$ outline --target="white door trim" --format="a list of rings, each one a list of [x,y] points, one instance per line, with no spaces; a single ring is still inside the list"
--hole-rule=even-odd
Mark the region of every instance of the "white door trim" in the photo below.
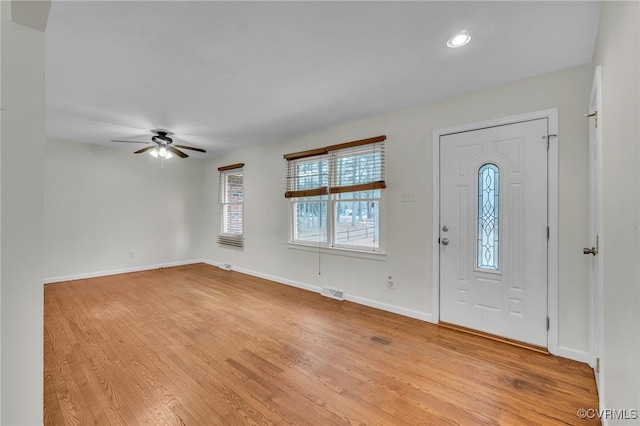
[[[486,128],[545,118],[548,120],[548,135],[557,135],[549,138],[548,168],[548,225],[550,229],[548,245],[548,313],[549,319],[548,342],[548,349],[551,354],[558,355],[559,344],[558,339],[559,332],[558,325],[558,183],[558,143],[559,139],[558,130],[558,108],[544,110],[442,129],[433,130],[433,219],[432,234],[433,262],[432,323],[438,323],[440,319],[440,252],[438,238],[440,226],[439,220],[440,216],[440,137],[449,134]]]

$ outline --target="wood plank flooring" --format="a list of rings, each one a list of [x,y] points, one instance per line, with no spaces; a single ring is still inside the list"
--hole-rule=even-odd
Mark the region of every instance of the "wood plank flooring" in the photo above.
[[[355,304],[326,298],[314,293],[200,264],[54,284],[45,286],[44,416],[46,425],[235,425],[247,424],[345,425],[465,425],[498,424],[505,425],[600,424],[597,420],[582,420],[575,415],[578,409],[599,407],[593,374],[587,365],[513,346]]]

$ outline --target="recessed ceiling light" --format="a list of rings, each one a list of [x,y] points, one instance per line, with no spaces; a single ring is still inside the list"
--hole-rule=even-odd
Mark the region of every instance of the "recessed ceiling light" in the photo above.
[[[447,42],[447,46],[451,48],[456,48],[461,47],[465,45],[470,42],[471,36],[465,33],[460,33],[450,38]]]

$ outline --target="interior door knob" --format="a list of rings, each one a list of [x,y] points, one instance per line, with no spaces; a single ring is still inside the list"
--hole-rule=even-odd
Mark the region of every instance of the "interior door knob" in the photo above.
[[[598,250],[596,247],[592,247],[590,248],[583,248],[583,253],[586,254],[591,254],[595,256],[598,252]]]
[[[444,238],[441,240],[441,244],[446,246],[447,244],[448,246],[449,242],[448,238]]]

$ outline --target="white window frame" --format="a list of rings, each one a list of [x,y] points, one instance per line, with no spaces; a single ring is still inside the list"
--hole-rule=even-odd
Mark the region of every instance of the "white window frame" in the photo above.
[[[347,201],[339,199],[340,193],[329,193],[325,195],[319,195],[308,197],[292,197],[290,203],[291,220],[290,225],[290,239],[289,244],[299,246],[327,249],[333,251],[344,251],[381,254],[385,254],[386,228],[385,189],[380,187],[380,198],[372,197],[362,199],[362,201],[378,201],[378,247],[370,247],[337,243],[337,203]],[[305,202],[320,203],[326,203],[326,241],[314,241],[297,239],[297,223],[296,204]],[[324,161],[328,161],[329,182],[337,182],[336,174],[338,170],[337,163],[338,157],[353,156],[353,153],[338,151],[328,157],[316,158],[310,157],[292,161],[296,164]],[[327,197],[323,201],[321,197]]]
[[[385,254],[386,228],[386,207],[385,199],[386,191],[382,188],[380,198],[362,199],[365,200],[377,200],[379,216],[378,221],[378,230],[379,234],[378,245],[376,248],[344,244],[339,244],[335,242],[335,222],[337,203],[342,200],[337,199],[339,194],[327,194],[327,199],[315,201],[298,198],[291,198],[290,205],[291,218],[290,225],[290,239],[289,244],[317,248],[319,247],[332,250],[344,250],[367,253],[372,253]],[[326,228],[327,242],[295,239],[297,218],[295,212],[295,204],[304,202],[327,203],[327,213],[326,218],[327,224]]]
[[[382,221],[382,208],[384,195],[385,191],[381,189],[380,196],[379,198],[372,197],[359,199],[356,201],[364,201],[368,202],[373,201],[378,201],[378,247],[372,248],[373,247],[360,246],[348,244],[342,244],[338,243],[337,230],[337,224],[336,220],[340,218],[337,217],[337,206],[339,202],[354,201],[357,199],[351,199],[347,200],[338,198],[339,194],[331,194],[330,198],[333,197],[329,202],[333,201],[333,205],[330,207],[332,211],[332,239],[333,243],[331,247],[335,248],[371,252],[384,252],[382,245],[383,240]]]
[[[219,200],[220,210],[218,243],[231,246],[243,247],[244,235],[244,210],[245,190],[244,167],[237,165],[237,167],[227,169],[223,168],[219,169],[220,173],[219,178]],[[227,206],[235,206],[239,206],[242,213],[242,218],[241,225],[242,233],[225,232],[225,225],[229,224],[227,217]],[[228,183],[229,176],[241,174],[243,178],[242,181],[242,202],[229,202],[227,196],[229,192]]]

